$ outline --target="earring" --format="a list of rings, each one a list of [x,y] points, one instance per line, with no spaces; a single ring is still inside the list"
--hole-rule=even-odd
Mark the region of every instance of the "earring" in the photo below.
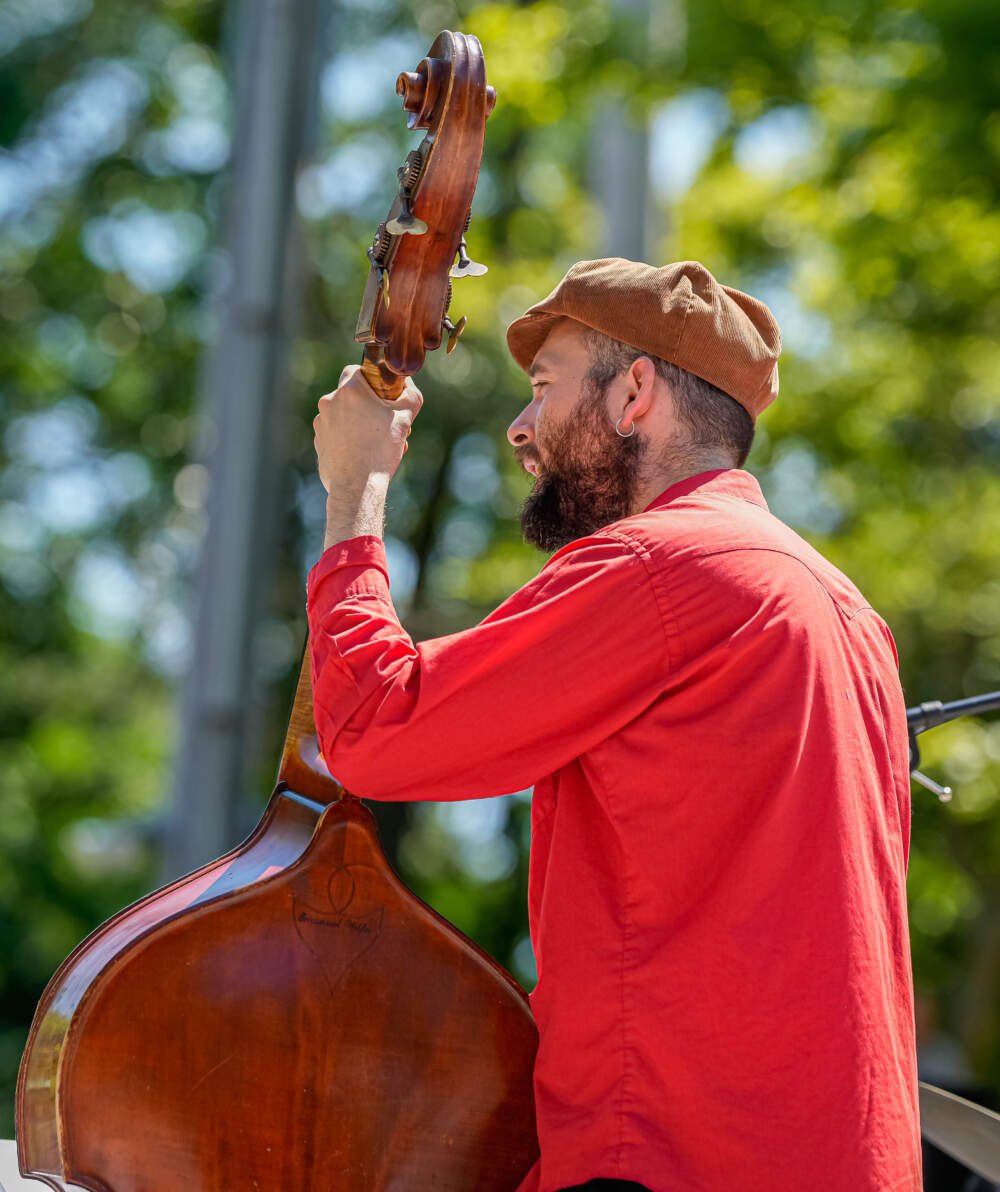
[[[617,422],[615,426],[615,429],[618,435],[623,438],[631,438],[635,433],[635,425],[633,421],[630,431],[626,433],[621,430],[621,424],[624,418],[623,414]]]

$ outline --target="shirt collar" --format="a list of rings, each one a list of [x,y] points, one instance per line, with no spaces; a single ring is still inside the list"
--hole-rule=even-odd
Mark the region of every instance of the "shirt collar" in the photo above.
[[[647,506],[647,511],[660,508],[675,500],[696,492],[701,496],[727,496],[746,500],[766,510],[768,507],[756,478],[747,472],[737,469],[718,469],[691,476],[670,486]]]

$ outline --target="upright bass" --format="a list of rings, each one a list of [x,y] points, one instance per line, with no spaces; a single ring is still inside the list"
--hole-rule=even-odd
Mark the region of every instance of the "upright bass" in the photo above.
[[[538,1155],[531,1081],[537,1034],[524,993],[502,968],[408,891],[392,872],[378,844],[372,814],[329,775],[316,748],[308,662],[304,663],[274,792],[258,827],[239,848],[120,912],[86,939],[58,969],[39,1003],[18,1077],[16,1120],[20,1172],[62,1192],[75,1185],[98,1192],[349,1192],[513,1192]],[[495,100],[476,38],[444,31],[417,67],[396,81],[411,126],[427,132],[400,168],[398,193],[368,252],[371,264],[355,338],[364,345],[363,373],[380,397],[394,398],[447,333],[450,350],[465,324],[448,318],[452,277],[485,271],[467,258],[464,235],[481,159],[485,122]]]

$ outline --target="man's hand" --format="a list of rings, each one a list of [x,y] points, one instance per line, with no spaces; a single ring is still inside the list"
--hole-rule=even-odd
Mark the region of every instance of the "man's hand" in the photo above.
[[[406,449],[406,441],[413,421],[422,404],[422,396],[409,377],[403,391],[395,401],[378,398],[366,381],[357,365],[347,365],[342,372],[338,388],[319,399],[319,412],[313,422],[320,478],[329,495],[342,490],[361,491],[372,477],[384,477],[386,484],[395,472]]]
[[[349,365],[343,370],[337,391],[319,398],[319,414],[313,421],[320,479],[328,493],[326,546],[363,534],[382,535],[385,498],[389,482],[407,448],[406,442],[414,419],[422,404],[422,396],[409,378],[398,400],[390,401],[379,398],[362,377],[359,366]]]

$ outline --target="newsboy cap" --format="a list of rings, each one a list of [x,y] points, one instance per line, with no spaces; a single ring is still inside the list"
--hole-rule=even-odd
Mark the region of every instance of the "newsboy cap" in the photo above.
[[[657,267],[614,257],[574,264],[548,297],[536,304],[507,328],[507,340],[513,358],[526,371],[556,321],[567,317],[645,353],[662,358],[698,376],[738,401],[755,418],[778,394],[777,360],[782,346],[778,325],[766,304],[745,293],[720,284],[701,263],[689,261]]]

